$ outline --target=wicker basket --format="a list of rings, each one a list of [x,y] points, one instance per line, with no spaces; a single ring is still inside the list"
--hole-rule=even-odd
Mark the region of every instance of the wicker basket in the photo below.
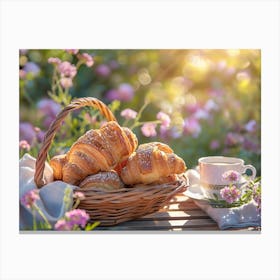
[[[128,186],[125,188],[108,192],[91,188],[77,188],[76,190],[84,193],[85,197],[78,206],[78,208],[86,210],[92,220],[99,221],[102,226],[111,226],[149,214],[157,211],[164,206],[177,194],[186,190],[187,186],[187,177],[181,176],[179,180],[174,182],[158,185],[149,185],[133,187]],[[47,131],[36,161],[34,180],[38,188],[43,187],[46,183],[43,177],[43,173],[48,151],[56,132],[69,112],[85,106],[91,106],[99,110],[101,114],[109,121],[116,121],[115,117],[108,107],[104,103],[97,99],[88,97],[89,98],[80,98],[73,101],[60,112]]]

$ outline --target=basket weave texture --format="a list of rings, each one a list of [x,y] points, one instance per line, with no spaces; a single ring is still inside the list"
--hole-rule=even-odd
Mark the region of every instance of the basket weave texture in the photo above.
[[[187,186],[187,180],[185,176],[180,176],[179,181],[157,185],[150,185],[128,186],[119,190],[109,191],[105,191],[92,188],[81,188],[77,187],[76,190],[83,193],[85,197],[80,203],[78,208],[86,210],[92,221],[99,221],[101,226],[111,226],[156,212],[164,206],[177,194],[186,190]],[[39,189],[46,184],[43,175],[44,168],[48,150],[54,138],[56,132],[69,112],[85,106],[91,106],[99,110],[100,114],[104,116],[109,121],[116,121],[115,117],[108,107],[102,102],[96,98],[88,97],[74,100],[59,113],[56,118],[47,131],[36,161],[34,180]]]
[[[106,192],[92,188],[76,189],[85,195],[85,199],[80,202],[79,207],[80,209],[84,209],[94,221],[100,221],[101,225],[106,226],[114,225],[153,213],[157,211],[167,204],[175,195],[186,190],[187,185],[186,180],[183,178],[171,184],[151,185],[122,188],[123,189]]]

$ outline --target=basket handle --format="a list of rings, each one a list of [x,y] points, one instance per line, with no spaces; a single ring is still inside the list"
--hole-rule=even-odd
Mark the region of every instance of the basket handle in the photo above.
[[[56,132],[60,127],[62,122],[68,114],[70,112],[85,106],[91,106],[99,110],[102,115],[109,121],[117,121],[114,115],[110,109],[102,102],[96,98],[90,97],[86,97],[84,98],[79,98],[74,100],[61,111],[56,117],[56,118],[50,126],[46,133],[44,137],[42,146],[40,150],[36,161],[34,179],[35,184],[39,188],[46,184],[46,183],[43,177],[44,169],[45,165],[45,161],[47,157],[47,153],[52,142],[54,138]]]

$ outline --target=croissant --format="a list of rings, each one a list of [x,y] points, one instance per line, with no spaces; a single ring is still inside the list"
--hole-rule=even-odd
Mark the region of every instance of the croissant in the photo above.
[[[126,166],[122,168],[121,173],[121,178],[124,183],[128,185],[143,184],[159,183],[166,182],[170,182],[170,180],[176,180],[177,176],[174,175],[183,173],[187,168],[183,159],[177,156],[169,146],[165,144],[158,142],[150,142],[152,143],[141,144],[138,148],[128,159]]]
[[[50,166],[52,167],[53,171],[53,176],[55,180],[62,180],[63,175],[62,174],[62,169],[64,165],[65,165],[67,160],[66,158],[66,154],[62,154],[64,155],[58,155],[53,157],[50,161]]]
[[[138,141],[134,133],[126,127],[120,127],[118,123],[114,121],[110,121],[99,129],[91,130],[86,133],[77,140],[71,147],[69,151],[65,155],[53,157],[50,162],[50,164],[54,172],[54,179],[63,181],[70,184],[77,185],[85,178],[89,175],[95,174],[101,171],[108,171],[115,168],[120,163],[124,161],[137,149]]]
[[[90,187],[95,189],[99,189],[104,191],[108,191],[120,189],[124,187],[124,185],[116,171],[110,170],[112,171],[104,172],[100,172],[96,174],[88,176],[80,183],[79,187],[84,188],[88,188]]]

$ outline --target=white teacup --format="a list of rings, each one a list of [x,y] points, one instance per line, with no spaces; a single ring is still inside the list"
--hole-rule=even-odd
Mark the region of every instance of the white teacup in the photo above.
[[[239,158],[219,156],[209,156],[207,157],[203,157],[198,160],[199,166],[200,180],[200,184],[205,197],[210,198],[214,198],[215,193],[221,200],[220,194],[220,190],[231,183],[228,179],[224,178],[223,174],[228,171],[237,171],[240,175],[245,174],[246,170],[250,170],[252,174],[249,177],[249,179],[254,179],[256,175],[256,170],[254,166],[250,165],[245,165],[243,160]],[[237,181],[231,181],[237,186],[242,186],[242,176],[238,176],[241,178]]]

